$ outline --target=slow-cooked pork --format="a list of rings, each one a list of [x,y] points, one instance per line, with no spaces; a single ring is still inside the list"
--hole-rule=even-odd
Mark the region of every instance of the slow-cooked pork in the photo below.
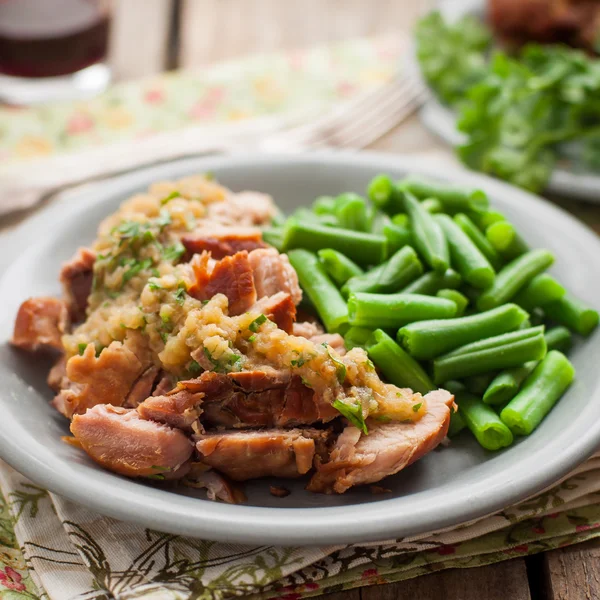
[[[67,329],[69,322],[68,310],[64,302],[58,299],[50,297],[29,298],[21,305],[17,314],[12,341],[13,345],[22,349],[30,351],[36,351],[42,349],[52,349],[62,350],[61,336]]]
[[[327,460],[317,466],[317,472],[312,478],[308,487],[310,491],[343,493],[352,486],[377,482],[388,476],[398,472],[435,448],[446,436],[455,398],[446,390],[439,390],[425,395],[428,411],[419,421],[412,423],[386,423],[368,422],[369,431],[367,436],[353,426],[346,427],[337,440]]]
[[[213,227],[203,229],[196,229],[193,234],[184,235],[181,240],[190,258],[194,254],[200,254],[205,251],[210,253],[213,259],[219,260],[225,257],[244,250],[249,252],[256,249],[268,247],[263,241],[260,229],[245,227]]]
[[[149,477],[157,479],[169,479],[181,477],[186,474],[193,449],[192,444],[185,434],[178,430],[155,422],[142,419],[135,410],[105,405],[97,405],[83,414],[74,416],[71,425],[71,431],[79,443],[92,459],[111,471],[131,477]]]
[[[63,291],[72,319],[77,322],[81,320],[85,317],[88,298],[92,290],[93,272],[93,268],[96,258],[96,253],[92,250],[88,248],[82,247],[77,252],[73,258],[62,266],[60,276],[60,280],[63,287]]]
[[[294,429],[290,430],[270,429],[271,430],[213,433],[197,436],[196,447],[202,462],[224,473],[236,482],[268,476],[291,478],[299,477],[312,469],[314,458],[324,452],[329,432],[312,429]]]
[[[258,299],[268,296],[272,296],[280,292],[285,292],[289,294],[296,305],[302,300],[302,292],[298,282],[298,278],[296,273],[285,254],[281,254],[274,248],[262,249],[254,250],[248,254],[248,259],[253,273],[254,283]]]

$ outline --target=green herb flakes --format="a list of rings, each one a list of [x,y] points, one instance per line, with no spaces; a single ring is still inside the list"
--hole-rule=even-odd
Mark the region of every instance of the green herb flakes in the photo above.
[[[87,347],[87,344],[85,343],[79,343],[78,346],[78,353],[81,357],[83,355]]]
[[[172,191],[169,195],[162,199],[161,200],[159,204],[164,205],[171,201],[171,200],[175,198],[181,197],[181,196],[180,192],[176,191]]]
[[[261,315],[251,322],[249,326],[249,330],[253,332],[257,332],[260,327],[261,326],[268,320],[266,316],[262,313]]]
[[[368,435],[368,430],[363,415],[363,410],[360,403],[348,404],[339,399],[338,399],[333,402],[332,406],[351,423],[366,435]]]
[[[418,404],[413,405],[412,409],[415,413],[419,411],[422,406],[422,403],[416,403]]]
[[[174,263],[178,261],[182,257],[185,252],[185,248],[181,242],[177,242],[171,246],[163,249],[162,255],[165,260],[170,261]]]

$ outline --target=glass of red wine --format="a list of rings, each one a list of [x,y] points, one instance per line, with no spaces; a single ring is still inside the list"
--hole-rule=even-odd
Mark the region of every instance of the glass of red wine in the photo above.
[[[0,101],[18,105],[24,105],[67,99],[88,97],[103,91],[110,81],[110,69],[104,62],[107,54],[110,19],[110,0],[0,0]]]

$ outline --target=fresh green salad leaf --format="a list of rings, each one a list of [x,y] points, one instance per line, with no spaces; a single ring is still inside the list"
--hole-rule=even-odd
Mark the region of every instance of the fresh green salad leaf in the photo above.
[[[458,112],[458,129],[466,135],[466,141],[458,149],[459,156],[468,167],[488,173],[532,191],[543,190],[565,145],[576,142],[580,161],[593,168],[600,168],[600,62],[577,50],[562,46],[527,45],[514,58],[502,51],[496,51],[488,58],[490,34],[482,23],[473,23],[473,17],[467,17],[454,24],[446,24],[438,13],[433,13],[421,21],[417,28],[418,56],[425,78],[442,101]]]

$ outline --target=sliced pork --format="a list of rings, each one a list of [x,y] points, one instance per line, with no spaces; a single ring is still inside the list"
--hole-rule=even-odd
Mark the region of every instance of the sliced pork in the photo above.
[[[103,349],[97,357],[94,344],[89,344],[81,356],[72,356],[66,364],[66,374],[70,384],[67,388],[62,390],[54,400],[53,404],[61,413],[70,418],[75,414],[82,414],[89,408],[99,404],[111,404],[115,406],[122,406],[125,402],[135,384],[145,371],[146,367],[128,347],[120,342],[112,342],[108,347]]]
[[[209,273],[208,260],[205,258],[207,254],[202,255],[201,262],[193,265],[197,283],[187,291],[200,300],[207,300],[218,294],[224,294],[229,300],[229,315],[237,315],[249,310],[256,301],[257,297],[252,268],[250,264],[248,252],[242,251],[232,256],[228,256],[217,262]]]
[[[210,253],[213,259],[219,260],[227,256],[232,255],[244,250],[249,251],[261,248],[266,248],[267,246],[262,239],[262,234],[259,229],[246,227],[214,227],[205,229],[196,229],[193,233],[183,236],[181,240],[190,258],[194,254],[199,254],[205,251]]]
[[[295,305],[299,304],[302,298],[302,291],[299,285],[297,275],[289,260],[285,254],[281,254],[273,248],[254,250],[248,254],[248,259],[253,273],[254,283],[258,299],[268,296],[272,296],[280,292],[284,292],[289,293]]]
[[[313,460],[324,452],[329,432],[312,429],[294,429],[290,430],[270,429],[271,430],[213,433],[197,436],[196,447],[202,462],[220,471],[236,481],[243,481],[268,476],[295,478],[307,473],[313,466]]]
[[[157,366],[151,365],[142,373],[134,383],[126,397],[123,403],[124,406],[131,408],[135,408],[149,396],[153,391],[154,386],[160,370]]]
[[[60,275],[60,279],[65,297],[72,319],[77,322],[85,318],[88,300],[90,294],[92,289],[93,275],[93,269],[96,258],[96,253],[89,248],[81,247],[71,260],[63,264]]]
[[[69,326],[69,316],[67,308],[63,301],[52,297],[38,297],[29,299],[22,303],[17,314],[13,336],[11,343],[17,347],[29,351],[34,351],[50,349],[62,350],[61,338]]]
[[[317,472],[312,478],[307,488],[311,491],[329,493],[333,492],[342,493],[353,486],[378,482],[390,475],[397,473],[435,448],[446,436],[455,398],[446,390],[437,390],[426,395],[427,411],[421,419],[413,423],[379,423],[369,420],[367,436],[354,426],[347,426],[337,440],[327,460],[317,466]]]
[[[180,431],[158,423],[142,419],[135,410],[105,405],[97,405],[81,415],[75,415],[71,424],[71,431],[79,443],[92,459],[104,467],[114,472],[131,477],[150,477],[156,479],[172,479],[185,475],[189,468],[189,462],[193,449],[192,444],[185,434]]]
[[[259,300],[251,307],[251,311],[259,312],[263,314],[277,325],[281,329],[288,333],[292,333],[296,315],[296,307],[290,294],[285,292],[279,292],[271,296],[266,296]]]
[[[214,203],[207,206],[207,218],[214,222],[224,225],[247,226],[261,226],[269,224],[277,212],[273,199],[269,195],[257,192],[249,191],[246,191],[235,194],[230,194],[225,202]]]

